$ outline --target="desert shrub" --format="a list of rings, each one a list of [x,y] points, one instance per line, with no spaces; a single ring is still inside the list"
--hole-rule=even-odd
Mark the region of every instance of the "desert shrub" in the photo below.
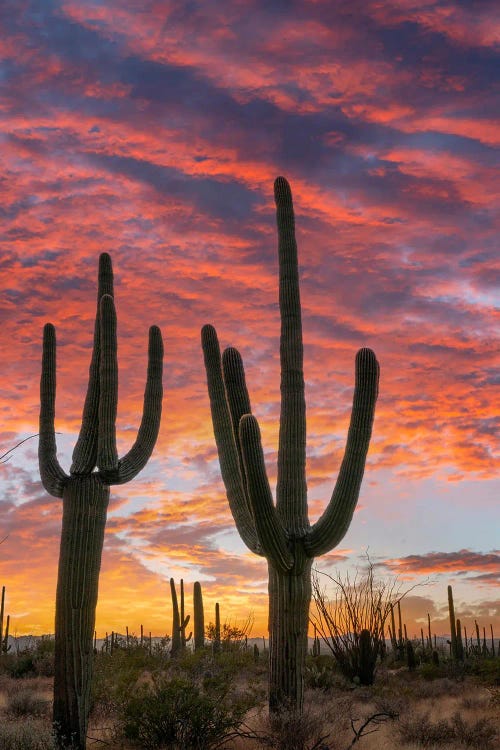
[[[262,747],[271,750],[320,750],[328,746],[326,742],[331,734],[331,730],[328,726],[329,722],[325,706],[318,705],[314,707],[306,706],[302,715],[287,710],[266,717],[262,724],[262,731],[258,733],[258,744]]]
[[[130,649],[117,648],[111,653],[97,653],[94,658],[91,701],[91,713],[107,714],[114,711],[116,707],[134,687],[143,674],[157,671],[168,662],[163,654],[150,655],[147,649],[139,647]]]
[[[478,748],[478,750],[488,750],[488,748],[493,748],[493,743],[497,736],[497,730],[490,720],[486,719],[482,719],[471,722],[467,722],[462,718],[460,714],[456,713],[452,719],[452,724],[457,741],[469,748]]]
[[[477,748],[477,750],[488,750],[494,747],[494,742],[497,736],[497,730],[491,721],[487,719],[482,719],[471,722],[467,722],[460,714],[456,713],[451,720],[442,720],[432,723],[427,715],[419,715],[403,719],[399,725],[399,730],[402,740],[408,743],[412,742],[420,746],[425,747],[442,744],[454,744],[458,743],[468,748]]]
[[[417,715],[403,718],[398,725],[399,732],[402,740],[407,743],[414,743],[423,747],[428,747],[435,745],[450,743],[454,741],[455,733],[453,728],[448,721],[442,720],[432,723],[427,715]]]
[[[52,677],[54,673],[54,639],[49,636],[42,636],[41,638],[32,639],[25,648],[16,652],[10,652],[1,659],[0,664],[1,672],[15,678],[31,677],[36,676]]]
[[[495,708],[500,708],[500,688],[494,686],[487,688],[490,696],[489,699],[489,703]]]
[[[428,699],[437,699],[444,696],[453,697],[460,695],[463,689],[463,685],[449,678],[445,677],[428,682],[416,681],[411,684],[411,693],[415,698]]]
[[[252,703],[246,695],[238,695],[233,691],[229,697],[229,684],[220,681],[216,684],[212,677],[209,686],[190,681],[181,677],[169,677],[165,675],[153,675],[150,683],[139,685],[134,692],[126,697],[120,709],[120,721],[124,737],[147,750],[159,748],[168,748],[174,750],[209,750],[220,746],[223,740],[232,736],[236,733]]]
[[[42,636],[36,643],[32,655],[33,663],[35,674],[45,677],[54,677],[54,663],[55,641],[53,637],[49,636]]]
[[[48,703],[30,685],[22,684],[16,689],[10,692],[7,696],[7,709],[8,713],[16,717],[41,716],[46,713]]]
[[[445,664],[441,662],[438,665],[433,662],[423,662],[419,667],[418,672],[425,680],[430,681],[445,677],[446,675],[446,669]]]
[[[0,747],[4,750],[54,750],[54,746],[52,730],[48,724],[31,719],[25,719],[21,722],[4,722],[0,723]]]
[[[336,662],[332,656],[328,655],[322,655],[318,657],[308,657],[305,670],[305,682],[306,688],[321,690],[327,692],[335,688],[345,687],[346,681],[339,671]]]
[[[11,654],[8,660],[6,658],[4,665],[4,669],[9,676],[15,678],[22,678],[36,675],[36,669],[32,652],[22,652],[18,655]]]
[[[479,694],[473,694],[462,697],[460,704],[460,708],[467,710],[475,710],[479,709],[484,708],[487,700],[486,696]]]
[[[500,686],[500,658],[478,658],[476,659],[470,659],[466,665],[467,673],[478,677],[480,681],[486,684]]]

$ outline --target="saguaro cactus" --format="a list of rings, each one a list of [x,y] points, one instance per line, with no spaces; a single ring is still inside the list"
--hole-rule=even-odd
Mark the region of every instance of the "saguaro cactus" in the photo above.
[[[49,493],[63,499],[63,515],[56,600],[54,703],[53,718],[59,748],[85,748],[93,653],[92,649],[99,576],[110,485],[127,483],[140,472],[151,455],[159,430],[162,399],[162,373],[163,345],[159,328],[152,326],[149,333],[148,367],[142,419],[134,445],[122,459],[117,458],[115,425],[118,387],[116,316],[113,298],[113,276],[110,256],[105,253],[100,256],[97,309],[92,357],[81,429],[73,454],[73,460],[69,475],[64,472],[57,459],[54,427],[56,383],[56,343],[54,326],[48,323],[44,328],[41,385],[39,464],[42,483]]]
[[[194,635],[194,647],[195,651],[202,650],[205,644],[204,637],[205,626],[204,623],[204,609],[201,585],[197,580],[193,587],[193,603],[194,621],[193,625]]]
[[[347,531],[358,499],[371,432],[378,389],[379,369],[374,353],[368,349],[361,349],[356,356],[356,381],[351,419],[345,452],[334,491],[326,510],[311,528],[308,518],[305,467],[306,428],[300,296],[292,198],[289,183],[280,176],[274,185],[279,243],[279,299],[281,318],[281,407],[278,462],[277,498],[275,506],[266,473],[258,423],[251,411],[241,356],[235,348],[225,349],[222,359],[215,329],[209,324],[202,329],[202,339],[214,431],[222,474],[231,510],[239,533],[250,550],[267,558],[269,573],[270,687],[270,709],[275,712],[285,706],[300,711],[303,703],[303,677],[307,645],[308,617],[311,594],[311,567],[313,558],[329,551],[339,543]]]
[[[456,660],[458,657],[457,632],[456,631],[456,622],[454,609],[453,594],[451,585],[448,585],[447,592],[448,590],[448,597],[449,617],[450,621],[451,641],[451,654],[453,659]]]
[[[190,615],[185,616],[184,591],[184,584],[182,578],[180,582],[180,597],[181,603],[179,612],[179,605],[175,585],[175,581],[171,577],[170,583],[172,602],[172,632],[171,657],[174,657],[180,653],[185,651],[186,643],[191,639],[192,633],[186,638],[186,629],[190,619]]]

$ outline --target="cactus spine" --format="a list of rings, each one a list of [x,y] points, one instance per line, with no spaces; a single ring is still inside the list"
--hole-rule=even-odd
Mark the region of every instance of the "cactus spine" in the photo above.
[[[193,625],[194,635],[194,647],[195,651],[202,650],[205,644],[204,639],[204,633],[205,629],[204,620],[204,611],[201,585],[199,582],[195,582],[193,588],[193,605],[194,621]]]
[[[325,511],[311,528],[308,517],[305,466],[306,429],[301,315],[297,253],[291,192],[288,182],[279,176],[274,186],[277,213],[279,268],[279,301],[281,317],[280,359],[281,363],[281,403],[276,500],[274,504],[266,472],[258,422],[251,413],[242,360],[236,348],[227,348],[221,358],[216,331],[212,326],[203,326],[202,339],[213,423],[222,474],[232,514],[241,537],[252,552],[267,557],[269,573],[269,612],[270,646],[269,702],[271,712],[286,707],[300,712],[303,704],[303,685],[311,593],[311,569],[313,558],[329,551],[337,545],[347,532],[358,499],[371,432],[378,389],[379,368],[374,353],[368,349],[359,350],[356,359],[356,382],[351,420],[345,453],[333,494]]]
[[[136,441],[128,453],[119,461],[116,448],[116,420],[118,384],[116,317],[113,296],[113,277],[110,256],[104,252],[100,257],[97,308],[92,359],[80,433],[73,454],[73,460],[69,476],[64,472],[57,459],[54,427],[56,384],[56,343],[54,326],[48,323],[44,329],[40,391],[39,466],[43,485],[49,493],[64,500],[56,602],[54,703],[53,716],[57,747],[85,749],[92,668],[92,647],[99,576],[110,485],[127,483],[147,464],[157,438],[161,416],[163,347],[160,330],[154,325],[149,334],[148,368],[143,415]]]

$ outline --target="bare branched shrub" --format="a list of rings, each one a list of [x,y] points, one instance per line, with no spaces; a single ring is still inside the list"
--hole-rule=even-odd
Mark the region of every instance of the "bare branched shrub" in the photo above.
[[[397,577],[386,579],[376,579],[372,562],[367,554],[367,567],[361,572],[357,570],[352,580],[347,572],[343,579],[338,572],[335,576],[315,570],[312,577],[314,607],[311,608],[311,621],[316,627],[322,639],[337,661],[345,676],[362,684],[372,684],[378,659],[385,651],[385,623],[390,614],[391,608],[414,588],[401,592]],[[329,588],[333,583],[334,595],[329,599],[323,582],[326,578]]]
[[[401,738],[405,743],[414,743],[419,746],[424,747],[430,747],[434,745],[445,744],[450,743],[454,741],[455,735],[453,728],[448,721],[442,720],[435,722],[431,722],[428,715],[420,714],[406,717],[401,720],[398,727]]]
[[[236,621],[226,620],[220,630],[220,635],[221,649],[227,651],[241,649],[245,644],[247,639],[250,635],[253,627],[254,617],[252,613],[240,624]],[[209,622],[205,629],[205,633],[206,639],[212,643],[216,640],[216,626],[213,622]]]
[[[493,743],[497,737],[497,729],[489,719],[479,719],[474,721],[468,722],[457,712],[452,719],[452,724],[455,734],[456,740],[468,748],[476,748],[479,750],[489,750],[487,749],[499,746]]]

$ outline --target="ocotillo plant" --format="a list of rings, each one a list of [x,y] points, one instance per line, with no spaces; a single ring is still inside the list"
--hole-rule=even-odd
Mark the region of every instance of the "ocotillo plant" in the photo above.
[[[301,314],[297,252],[291,191],[287,181],[279,176],[274,185],[279,243],[279,300],[281,319],[281,403],[276,500],[274,504],[266,472],[259,427],[251,411],[241,356],[235,348],[225,349],[222,359],[215,329],[211,325],[203,326],[202,340],[213,424],[222,474],[231,510],[239,533],[250,550],[267,558],[269,574],[270,680],[269,703],[272,712],[285,707],[300,712],[303,704],[303,685],[311,593],[311,569],[313,558],[327,552],[337,545],[346,533],[352,518],[359,494],[371,432],[378,389],[379,369],[374,353],[368,349],[361,349],[356,356],[356,386],[346,449],[334,491],[326,510],[311,528],[308,517],[305,469],[306,449],[306,428]]]
[[[48,323],[44,329],[41,386],[39,464],[42,483],[49,493],[63,499],[63,515],[56,599],[54,699],[53,716],[58,748],[85,748],[92,665],[92,647],[99,576],[110,485],[126,483],[136,476],[146,464],[154,447],[159,429],[162,399],[162,372],[163,346],[160,330],[155,326],[150,327],[147,378],[144,399],[144,410],[136,441],[128,453],[120,460],[117,455],[115,422],[117,409],[118,379],[116,317],[113,296],[113,276],[110,256],[104,252],[100,257],[97,306],[92,359],[80,433],[74,451],[69,476],[64,472],[57,459],[54,427],[56,384],[56,343],[54,326]]]
[[[194,635],[194,648],[196,652],[203,649],[205,644],[204,637],[205,626],[204,623],[204,613],[202,593],[201,585],[199,582],[195,582],[193,588],[193,615],[194,621],[193,625]]]

